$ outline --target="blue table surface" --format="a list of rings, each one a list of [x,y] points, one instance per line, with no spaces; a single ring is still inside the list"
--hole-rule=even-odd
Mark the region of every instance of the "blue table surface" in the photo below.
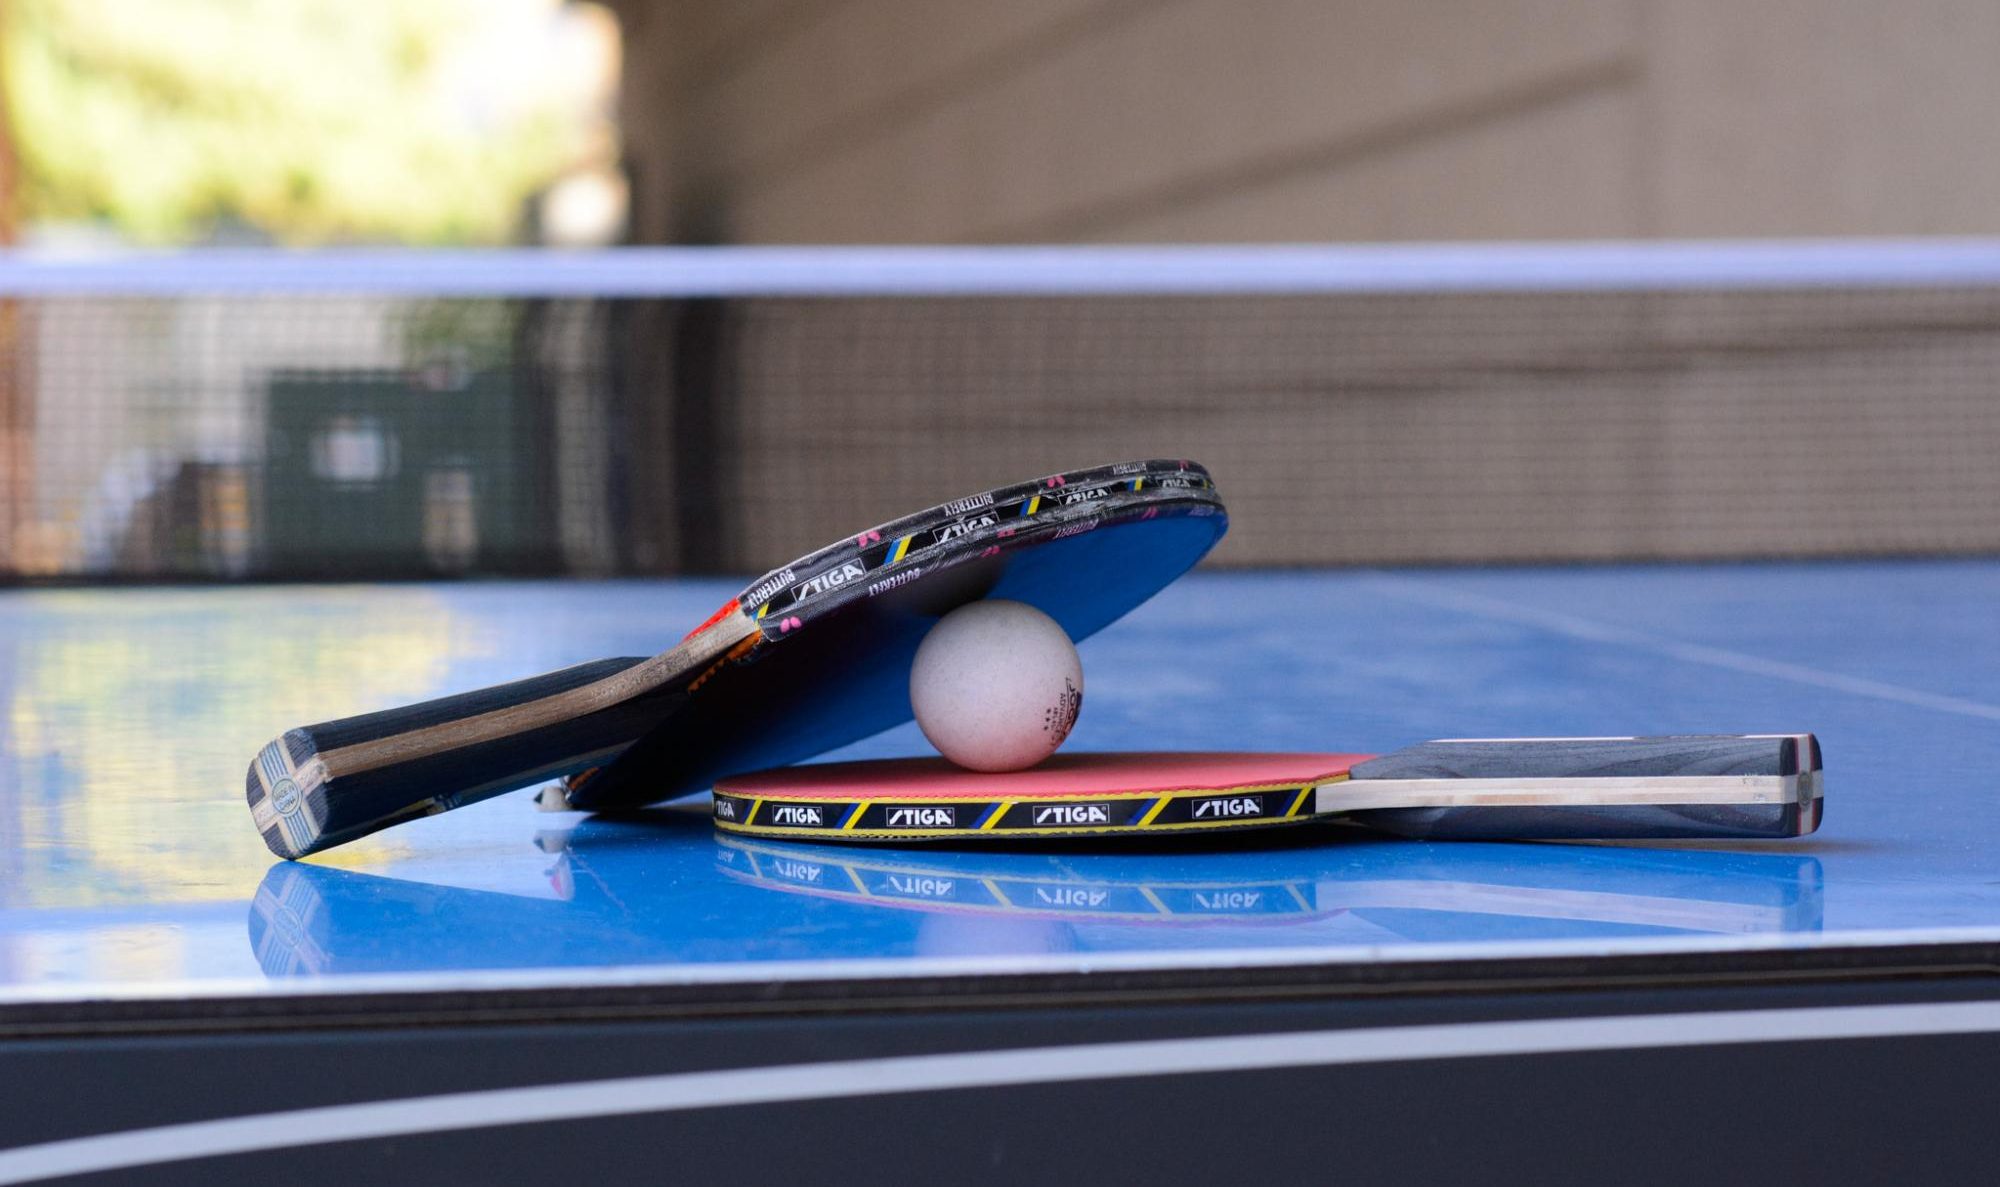
[[[1783,946],[1856,938],[2000,937],[2000,802],[1988,782],[2000,759],[2000,564],[1986,560],[1546,569],[1196,573],[1085,645],[1086,700],[1072,749],[1388,750],[1432,737],[1817,731],[1826,750],[1827,808],[1822,832],[1797,842],[1676,844],[1423,843],[1371,838],[1332,828],[1094,848],[865,848],[755,842],[716,835],[696,801],[620,821],[538,811],[526,792],[397,828],[298,864],[273,860],[249,823],[242,772],[259,745],[285,728],[532,674],[586,658],[653,653],[736,591],[735,581],[693,581],[13,591],[0,604],[0,1000],[455,984],[1094,967]],[[924,739],[907,725],[828,757],[922,754]]]

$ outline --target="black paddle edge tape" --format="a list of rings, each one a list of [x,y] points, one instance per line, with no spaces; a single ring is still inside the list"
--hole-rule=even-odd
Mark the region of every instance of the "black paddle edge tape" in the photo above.
[[[1108,495],[1088,503],[1063,506],[1039,512],[1030,518],[996,523],[972,530],[916,558],[861,573],[836,588],[756,620],[766,642],[779,642],[819,619],[839,612],[851,604],[984,558],[989,548],[1004,554],[1022,551],[1077,534],[1165,516],[1215,518],[1215,544],[1227,532],[1227,510],[1211,488],[1195,491],[1158,488],[1152,490]]]
[[[1033,516],[1018,513],[1018,508],[1034,498],[1049,502],[1051,510],[1075,499],[1083,492],[1129,483],[1168,484],[1168,489],[1215,491],[1213,481],[1205,468],[1191,461],[1155,459],[1102,465],[1043,477],[958,498],[860,532],[773,569],[745,586],[736,599],[750,615],[762,606],[775,615],[801,605],[824,588],[821,579],[853,561],[870,571],[882,567],[882,556],[902,537],[928,535],[932,538],[911,544],[913,560],[917,549],[937,546],[962,533],[940,540],[935,534],[957,528],[988,526],[979,521],[988,517],[1016,521]]]
[[[796,573],[790,568],[779,573],[792,579],[780,589],[766,583],[752,589],[744,611],[757,619],[771,614],[780,619],[814,600],[838,593],[843,587],[869,573],[891,568],[921,565],[940,552],[946,554],[970,536],[1006,532],[1011,528],[1075,514],[1079,505],[1115,498],[1158,498],[1177,490],[1181,492],[1212,491],[1207,485],[1168,488],[1164,482],[1148,487],[1143,478],[1071,485],[1054,494],[1037,493],[1012,499],[903,535],[866,534],[867,545],[850,554]]]
[[[941,567],[963,557],[971,544],[991,542],[1045,524],[1089,518],[1108,506],[1164,506],[1179,502],[1203,503],[1224,510],[1211,485],[1179,488],[1157,485],[1130,491],[1128,479],[1111,482],[1072,484],[1061,499],[1044,498],[1039,493],[997,504],[990,510],[970,513],[899,536],[883,535],[879,541],[812,565],[776,571],[772,577],[746,591],[741,611],[761,623],[769,637],[775,624],[808,616],[815,610],[843,600],[854,592],[852,587],[886,571]],[[789,579],[779,588],[772,587],[779,576]],[[905,540],[912,542],[907,552],[902,549]]]
[[[141,1036],[295,1033],[409,1026],[481,1027],[544,1023],[853,1016],[983,1010],[1192,1004],[1244,1005],[1272,1002],[1488,999],[1496,1010],[1570,1010],[1561,995],[1619,990],[1657,995],[1660,1013],[1685,1008],[1675,998],[1697,993],[1732,999],[1798,990],[1856,1005],[1889,1000],[1990,1000],[2000,992],[2000,939],[1941,943],[1851,944],[1825,940],[1810,947],[1688,952],[1318,962],[1307,959],[1220,968],[1152,968],[788,979],[757,975],[698,983],[585,984],[187,995],[181,986],[171,995],[0,1003],[0,1038],[121,1038]],[[1740,1008],[1726,999],[1701,1008]],[[1629,1008],[1607,1006],[1601,1013],[1630,1013]]]
[[[1511,807],[1378,809],[1292,817],[1270,814],[1231,820],[1189,821],[1183,813],[1149,823],[1035,824],[1030,820],[1038,811],[1088,809],[1094,805],[1017,802],[1005,811],[1010,819],[991,829],[937,825],[925,829],[899,828],[886,819],[891,811],[969,810],[974,815],[989,805],[962,801],[943,805],[869,805],[862,822],[850,829],[840,824],[857,801],[764,801],[757,809],[759,819],[745,823],[728,820],[724,805],[738,797],[717,796],[715,826],[725,836],[813,845],[966,848],[1045,841],[1080,846],[1263,829],[1340,825],[1408,839],[1447,842],[1691,840],[1746,841],[1798,839],[1818,829],[1823,802],[1739,805],[1661,805],[1545,808]],[[796,810],[807,821],[817,811],[823,823],[779,823],[771,808]]]
[[[1143,795],[1070,796],[1062,798],[987,797],[900,799],[889,797],[796,798],[713,792],[711,813],[718,828],[737,835],[819,842],[866,843],[1009,841],[1056,836],[1084,838],[1194,831],[1206,832],[1301,823],[1311,820],[1311,784],[1285,788]]]

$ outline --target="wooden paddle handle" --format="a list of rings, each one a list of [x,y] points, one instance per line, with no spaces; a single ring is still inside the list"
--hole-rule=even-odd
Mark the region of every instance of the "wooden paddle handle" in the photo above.
[[[1815,736],[1807,735],[1699,735],[1623,738],[1461,740],[1424,743],[1356,765],[1332,798],[1361,799],[1378,786],[1421,806],[1367,808],[1342,813],[1356,824],[1415,839],[1522,840],[1557,839],[1736,839],[1798,837],[1815,831],[1821,818],[1821,752]]]
[[[272,853],[296,859],[417,816],[444,811],[606,761],[631,744],[658,717],[649,695],[592,697],[593,690],[647,662],[630,657],[595,661],[519,681],[406,706],[293,729],[263,747],[248,769],[245,794],[254,819]],[[608,702],[600,709],[578,712],[599,699]]]

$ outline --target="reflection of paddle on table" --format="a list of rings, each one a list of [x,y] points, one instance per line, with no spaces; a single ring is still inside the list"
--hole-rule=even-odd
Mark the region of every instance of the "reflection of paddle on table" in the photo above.
[[[1465,916],[1518,935],[1517,924],[1609,923],[1651,929],[1749,934],[1817,928],[1822,917],[1820,869],[1812,856],[1604,846],[1572,850],[1557,861],[1523,862],[1513,846],[1443,846],[1423,856],[1398,846],[1360,844],[1343,848],[1258,841],[1202,849],[1203,861],[1168,860],[1152,845],[1121,854],[1078,854],[1067,848],[829,846],[722,835],[715,866],[729,877],[773,890],[883,909],[1058,919],[1071,922],[1211,926],[1221,919],[1240,924],[1293,926],[1350,912],[1407,939],[1450,938]]]
[[[993,774],[965,771],[936,758],[794,766],[721,779],[714,788],[717,827],[739,833],[830,840],[911,840],[1158,833],[1266,826],[1335,818],[1393,834],[1429,839],[1749,838],[1801,836],[1817,828],[1821,809],[1821,767],[1818,743],[1811,734],[1433,741],[1378,757],[1346,754],[1127,753],[1059,755],[1030,770]]]

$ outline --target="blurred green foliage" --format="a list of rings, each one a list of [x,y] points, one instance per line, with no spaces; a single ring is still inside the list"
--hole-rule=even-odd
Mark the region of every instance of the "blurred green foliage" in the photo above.
[[[555,0],[5,0],[0,68],[21,166],[19,200],[27,222],[99,222],[140,243],[187,242],[234,222],[247,224],[282,242],[379,241],[418,243],[503,242],[516,232],[525,198],[577,160],[584,138],[571,89],[546,74],[534,38],[552,29]]]

